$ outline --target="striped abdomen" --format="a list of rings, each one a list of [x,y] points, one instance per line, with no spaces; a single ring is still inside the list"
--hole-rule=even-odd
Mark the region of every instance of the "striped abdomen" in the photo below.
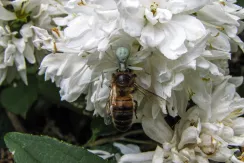
[[[115,105],[112,106],[112,112],[113,122],[116,129],[123,132],[124,132],[131,128],[133,116],[134,105],[131,97],[117,97],[116,100]]]

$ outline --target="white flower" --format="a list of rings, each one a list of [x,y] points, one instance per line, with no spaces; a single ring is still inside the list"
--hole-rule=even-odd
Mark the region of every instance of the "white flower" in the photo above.
[[[19,33],[15,32],[11,32],[11,31],[8,25],[4,26],[5,22],[2,27],[1,25],[0,28],[0,32],[1,30],[0,39],[1,37],[0,46],[2,50],[3,55],[3,57],[1,61],[1,71],[2,71],[6,72],[1,77],[0,83],[2,83],[5,79],[7,77],[7,73],[8,67],[11,67],[15,65],[18,72],[23,81],[27,84],[26,69],[25,60],[26,58],[28,62],[32,64],[36,62],[34,55],[34,47],[29,41],[28,43],[28,39],[32,37],[32,32],[30,28],[31,24],[26,24],[21,27],[20,32],[21,37],[19,38],[15,36]]]
[[[197,106],[191,108],[181,116],[182,118],[177,126],[175,134],[176,140],[178,139],[179,143],[176,143],[179,152],[183,150],[190,149],[194,151],[195,155],[198,153],[199,156],[207,158],[214,161],[221,162],[226,162],[231,161],[229,159],[233,156],[235,151],[239,149],[237,148],[244,145],[244,140],[243,133],[237,131],[240,129],[242,131],[244,126],[238,125],[243,118],[237,118],[244,113],[243,112],[244,100],[237,96],[235,90],[235,85],[228,82],[228,78],[220,84],[214,88],[210,89],[208,93],[211,97],[209,98],[210,102],[206,103],[206,99],[199,100]],[[229,146],[237,147],[232,149],[229,149]],[[204,98],[206,96],[198,96]],[[201,108],[203,106],[206,108]],[[204,93],[202,90],[202,94]],[[197,93],[201,94],[200,92]]]
[[[101,150],[87,150],[90,152],[94,154],[99,156],[100,157],[104,159],[108,159],[114,156],[114,154],[109,154],[111,153]]]
[[[236,1],[215,0],[210,4],[205,6],[200,10],[195,14],[197,14],[197,18],[201,20],[205,25],[208,28],[212,31],[212,34],[215,38],[214,42],[212,41],[211,40],[211,45],[216,49],[223,51],[231,52],[230,51],[230,42],[236,46],[238,46],[238,45],[243,49],[244,45],[243,43],[238,36],[239,32],[243,30],[242,26],[242,22],[240,20],[243,14],[237,14],[243,9],[239,6],[234,4]],[[236,47],[231,50],[234,51],[236,50]],[[239,27],[242,30],[238,30]]]
[[[118,30],[118,12],[114,0],[94,1],[83,1],[77,0],[75,1],[68,1],[65,6],[65,9],[68,15],[64,18],[60,17],[57,17],[53,19],[56,24],[62,26],[68,26],[64,30],[64,36],[70,41],[65,45],[69,48],[94,52],[99,49],[103,49],[105,44],[110,41],[107,39],[114,33]]]
[[[46,4],[42,4],[43,0],[16,0],[14,1],[4,1],[4,3],[0,5],[0,18],[1,24],[0,28],[1,32],[0,36],[1,40],[0,49],[3,54],[4,58],[1,62],[2,65],[4,65],[1,69],[1,75],[0,84],[10,75],[12,79],[10,81],[15,77],[15,73],[12,67],[16,65],[16,70],[18,71],[21,78],[27,85],[26,68],[25,58],[31,64],[36,64],[36,59],[34,55],[34,46],[32,42],[33,37],[33,33],[30,27],[34,24],[38,25],[42,27],[47,27],[45,28],[51,27],[51,20],[45,12],[51,7]],[[5,8],[6,5],[10,5],[14,8],[10,11]],[[48,2],[51,3],[51,1]],[[54,15],[54,13],[51,14]]]
[[[148,136],[159,144],[156,150],[143,153],[136,147],[114,144],[121,149],[123,155],[118,162],[199,162],[208,163],[208,160],[227,162],[239,161],[234,155],[235,147],[244,145],[243,128],[243,118],[237,117],[243,113],[243,100],[236,93],[236,88],[242,82],[242,78],[231,78],[228,74],[228,61],[231,57],[231,52],[235,50],[237,44],[242,48],[242,43],[236,35],[243,29],[240,19],[242,14],[241,8],[235,5],[230,1],[205,0],[200,2],[196,0],[175,0],[171,1],[131,0],[106,0],[102,1],[96,0],[81,1],[77,0],[62,1],[60,13],[65,13],[65,16],[59,15],[52,19],[59,27],[44,30],[38,26],[32,27],[35,33],[34,42],[36,47],[52,52],[44,58],[41,64],[39,74],[45,74],[45,80],[51,79],[60,89],[61,99],[72,103],[82,94],[86,94],[87,105],[86,109],[103,117],[106,113],[105,107],[109,97],[112,76],[121,65],[116,54],[117,48],[122,47],[127,48],[130,54],[122,68],[129,68],[137,75],[136,82],[139,86],[157,95],[146,95],[137,90],[132,95],[134,100],[138,102],[137,118],[133,122],[139,122]],[[174,117],[180,116],[179,122],[173,126],[166,121],[167,114]],[[195,104],[192,108],[188,106],[190,100]],[[47,5],[52,8],[57,3],[53,2]],[[233,145],[233,149],[228,148]]]
[[[143,46],[155,47],[160,50],[160,52],[168,58],[174,60],[180,57],[180,56],[188,51],[186,41],[193,42],[203,37],[206,33],[205,29],[202,23],[194,17],[183,13],[200,7],[204,4],[208,2],[207,0],[202,3],[197,4],[194,0],[186,2],[182,1],[155,1],[147,0],[143,1],[137,0],[133,1],[129,0],[127,1],[118,1],[118,8],[121,14],[121,18],[122,28],[129,34],[134,37],[139,37],[141,42]]]

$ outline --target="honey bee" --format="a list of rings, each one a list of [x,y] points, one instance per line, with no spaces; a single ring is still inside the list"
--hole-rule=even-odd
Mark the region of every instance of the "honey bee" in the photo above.
[[[158,97],[162,100],[166,100],[147,90],[140,86],[136,83],[136,75],[132,70],[127,67],[126,63],[129,56],[129,51],[127,48],[123,47],[119,47],[116,51],[116,55],[119,63],[119,67],[116,72],[112,74],[111,88],[110,92],[109,99],[106,105],[106,109],[107,113],[105,117],[105,124],[110,124],[112,120],[112,122],[115,128],[121,132],[125,132],[131,128],[134,114],[135,112],[135,117],[137,118],[136,112],[138,107],[137,101],[133,99],[133,94],[135,91],[139,91],[145,95],[149,93],[150,94]]]

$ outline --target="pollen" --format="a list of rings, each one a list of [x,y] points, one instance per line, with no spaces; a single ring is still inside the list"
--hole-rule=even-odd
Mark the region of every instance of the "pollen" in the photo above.
[[[224,6],[226,6],[226,3],[222,0],[219,1],[221,2],[218,2]]]
[[[82,0],[79,2],[78,3],[79,6],[84,6],[85,4],[86,3]]]
[[[58,36],[59,37],[60,37],[60,33],[58,28],[55,27],[51,29],[54,33],[55,32]]]
[[[218,26],[215,28],[221,31],[224,31],[226,29],[224,27]]]
[[[241,148],[242,153],[241,156],[238,157],[239,160],[243,162],[244,162],[244,147]]]
[[[53,53],[56,53],[58,51],[57,47],[56,42],[53,42],[53,46],[54,50]]]
[[[156,2],[153,2],[150,7],[151,11],[153,14],[154,15],[155,15],[157,11],[158,5]]]
[[[209,78],[202,78],[203,81],[208,82],[212,79]]]
[[[219,31],[214,37],[218,37],[220,35]]]

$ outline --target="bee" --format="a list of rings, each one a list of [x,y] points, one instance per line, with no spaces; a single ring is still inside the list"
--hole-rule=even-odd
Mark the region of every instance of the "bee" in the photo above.
[[[137,117],[136,112],[138,107],[138,103],[137,101],[133,99],[133,94],[135,91],[139,91],[145,95],[149,93],[152,95],[159,97],[162,100],[166,100],[147,90],[140,86],[136,83],[136,79],[137,75],[130,69],[127,67],[126,63],[130,54],[128,49],[124,47],[120,47],[116,49],[116,54],[119,64],[119,68],[115,71],[117,72],[112,74],[111,88],[109,98],[106,105],[106,109],[107,113],[105,117],[105,124],[110,124],[112,120],[112,122],[115,128],[121,132],[125,132],[131,128],[134,114],[135,114],[136,119]]]

